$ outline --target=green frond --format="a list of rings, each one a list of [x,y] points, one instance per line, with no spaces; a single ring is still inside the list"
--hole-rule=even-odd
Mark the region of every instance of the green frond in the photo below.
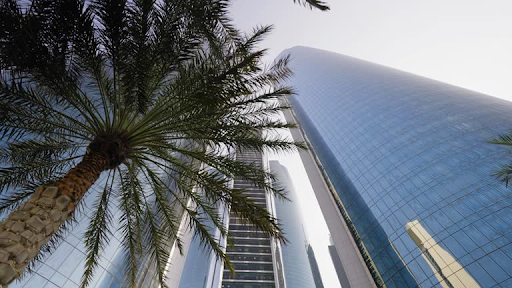
[[[250,199],[246,196],[243,195],[243,190],[239,190],[233,189],[230,194],[230,212],[243,219],[246,219],[248,223],[255,225],[260,230],[264,233],[282,242],[286,243],[287,241],[276,218],[272,217],[268,211],[264,208],[254,204],[254,200]]]
[[[314,0],[292,0],[295,2],[293,3],[298,3],[309,7],[312,9],[314,8],[319,10],[324,11],[330,10],[329,5],[328,7],[324,1]]]
[[[494,144],[501,145],[512,146],[512,134],[501,134],[503,135],[499,135],[498,138],[489,141],[489,143]]]
[[[507,187],[509,183],[512,179],[512,164],[507,164],[509,165],[502,165],[499,170],[495,173],[492,175],[494,176],[499,180],[502,182],[504,182]]]
[[[36,188],[31,185],[30,184],[28,189],[23,189],[23,190],[12,193],[1,193],[3,194],[0,198],[0,214],[1,214],[7,211],[11,211],[14,209],[30,196],[34,193],[34,188]]]
[[[208,249],[208,251],[213,251],[215,256],[223,261],[225,269],[227,269],[234,273],[234,269],[232,264],[230,260],[224,251],[224,247],[223,247],[218,243],[218,239],[215,238],[211,227],[207,226],[206,224],[210,218],[203,216],[202,209],[186,209],[189,222],[189,227],[194,233],[194,237],[197,237],[203,245],[204,248]],[[225,236],[227,231],[223,231]],[[200,203],[194,202],[198,205]]]
[[[161,230],[162,226],[159,222],[159,219],[150,211],[152,210],[151,205],[145,200],[145,214],[143,220],[146,224],[146,228],[144,232],[145,237],[144,238],[145,250],[148,254],[150,258],[156,265],[156,270],[160,284],[164,287],[167,287],[165,283],[165,269],[172,245],[171,236],[166,234]]]
[[[171,188],[163,182],[161,175],[157,175],[153,170],[146,167],[142,170],[152,189],[155,197],[154,206],[155,213],[160,214],[162,220],[165,224],[163,226],[163,232],[169,235],[173,235],[175,244],[181,253],[183,253],[183,244],[178,234],[179,230],[179,223],[181,222],[181,218],[177,215],[175,205],[180,196],[177,192],[172,192]]]
[[[17,187],[22,187],[27,184],[31,183],[38,184],[47,183],[52,180],[54,181],[65,174],[68,170],[72,168],[74,163],[73,160],[83,157],[81,155],[72,157],[53,161],[29,162],[22,163],[21,165],[8,167],[0,167],[0,192]]]
[[[125,255],[126,273],[129,277],[130,287],[136,287],[136,277],[139,269],[138,265],[143,255],[142,238],[143,224],[142,220],[143,216],[142,187],[133,171],[122,171],[118,168],[118,174],[120,175],[119,194],[118,196],[122,213],[119,220],[121,224],[120,227],[123,237],[122,244],[126,249]]]
[[[62,141],[58,141],[51,139],[27,139],[27,140],[15,142],[11,144],[7,144],[7,147],[0,147],[0,162],[8,162],[14,165],[33,162],[51,162],[60,160],[67,156],[73,155],[77,153],[79,149],[85,149],[85,145],[75,142],[67,140]]]
[[[91,219],[87,230],[84,235],[85,237],[85,244],[87,251],[86,255],[85,270],[81,280],[80,287],[87,287],[93,276],[94,271],[99,262],[100,255],[104,248],[109,242],[109,238],[112,234],[110,228],[113,217],[110,211],[109,203],[112,192],[112,188],[115,178],[115,170],[107,179],[103,191],[99,195],[93,207],[93,211],[96,211],[91,215]]]

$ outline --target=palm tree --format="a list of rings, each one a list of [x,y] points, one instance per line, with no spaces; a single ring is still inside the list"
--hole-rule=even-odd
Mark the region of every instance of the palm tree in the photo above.
[[[498,171],[493,175],[507,186],[512,179],[512,163],[510,163],[506,165],[502,165]],[[498,136],[498,138],[491,140],[490,143],[493,144],[505,146],[509,146],[508,147],[512,146],[512,133],[508,133],[510,134],[503,134]]]
[[[243,195],[241,190],[228,188],[227,182],[234,177],[242,178],[283,198],[283,191],[270,185],[270,173],[236,160],[229,151],[244,149],[288,151],[302,145],[281,138],[274,129],[293,127],[278,121],[276,116],[283,108],[276,99],[292,94],[291,90],[280,83],[290,75],[286,57],[263,69],[260,61],[265,52],[255,47],[272,27],[259,27],[249,35],[243,35],[232,27],[226,15],[228,1],[214,0],[122,1],[38,0],[27,6],[6,0],[0,6],[0,69],[0,212],[10,213],[0,224],[0,286],[11,283],[44,254],[50,253],[60,234],[80,209],[90,211],[92,216],[85,237],[87,252],[82,286],[88,286],[103,248],[108,244],[114,222],[119,223],[126,255],[126,270],[131,286],[136,285],[137,265],[143,255],[148,255],[157,268],[159,281],[164,285],[164,271],[171,247],[175,244],[181,249],[181,242],[177,234],[182,210],[200,240],[230,267],[230,262],[208,226],[212,225],[230,238],[215,208],[223,206],[271,236],[285,241],[276,219]],[[80,200],[92,192],[97,199],[93,207],[85,207]],[[111,209],[114,204],[121,210],[121,216],[114,219]]]

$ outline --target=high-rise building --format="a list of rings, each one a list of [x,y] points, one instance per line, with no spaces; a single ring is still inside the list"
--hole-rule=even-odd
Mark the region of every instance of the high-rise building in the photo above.
[[[324,288],[323,282],[321,276],[314,252],[313,248],[312,248],[311,244],[307,243],[305,247],[306,247],[306,249],[310,265],[312,273],[313,273],[313,277],[315,285],[316,288]]]
[[[287,287],[300,288],[315,288],[315,283],[309,261],[307,252],[304,248],[304,245],[307,241],[303,227],[303,217],[301,209],[298,202],[298,191],[296,191],[287,169],[277,161],[269,161],[270,165],[270,171],[276,175],[276,182],[273,183],[286,190],[288,200],[279,199],[275,199],[276,214],[282,226],[283,231],[288,241],[287,245],[282,245],[282,253],[286,284]]]
[[[294,137],[307,139],[312,150],[300,153],[314,187],[320,185],[319,192],[315,191],[351,286],[356,287],[369,287],[364,278],[365,270],[377,286],[398,287],[512,287],[512,192],[492,175],[510,156],[506,149],[487,142],[512,127],[512,103],[499,99],[390,68],[334,53],[306,47],[296,47],[282,52],[293,56],[292,69],[296,73],[290,83],[300,92],[290,99],[294,116],[302,128],[293,132]],[[355,254],[348,249],[350,243],[359,254]]]
[[[232,275],[229,270],[224,269],[221,287],[226,288],[285,288],[285,284],[281,252],[280,243],[274,239],[263,233],[251,224],[246,223],[246,220],[240,218],[234,213],[230,212],[228,226],[228,232],[231,236],[233,240],[233,245],[227,247],[227,254],[232,262],[235,270],[236,274]],[[273,197],[266,191],[263,188],[255,186],[246,180],[235,178],[233,182],[233,188],[238,189],[245,189],[244,194],[255,202],[256,205],[266,208],[273,215],[275,215],[275,206]],[[245,150],[237,152],[236,156],[237,160],[250,164],[254,166],[268,169],[266,162],[266,158],[260,151]]]
[[[351,287],[349,282],[347,276],[340,258],[339,257],[336,247],[332,242],[332,237],[331,240],[331,245],[328,246],[329,253],[331,257],[338,279],[342,288],[349,288]]]

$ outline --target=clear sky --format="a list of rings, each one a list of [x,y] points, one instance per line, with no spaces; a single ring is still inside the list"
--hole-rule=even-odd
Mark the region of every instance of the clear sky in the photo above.
[[[332,8],[329,12],[312,11],[304,7],[293,4],[293,0],[235,0],[231,9],[233,19],[240,30],[249,31],[257,24],[275,24],[275,30],[260,46],[270,49],[266,61],[270,62],[283,50],[297,45],[308,46],[331,51],[363,59],[512,101],[512,0],[326,0]],[[298,154],[271,156],[271,159],[277,159],[288,168],[298,192],[302,192],[301,205],[308,215],[305,225],[319,263],[325,287],[339,287],[327,250],[328,232],[315,199]]]
[[[298,45],[308,46],[336,52],[392,67],[501,98],[512,100],[512,0],[327,0],[331,7],[329,12],[312,11],[296,4],[291,0],[234,0],[231,12],[236,24],[243,30],[248,31],[257,24],[275,24],[275,30],[261,46],[270,48],[268,62],[283,50]]]

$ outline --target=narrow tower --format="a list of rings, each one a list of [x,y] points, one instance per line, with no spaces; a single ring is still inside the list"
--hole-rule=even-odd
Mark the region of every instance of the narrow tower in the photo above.
[[[231,275],[230,271],[225,269],[223,273],[222,288],[240,288],[244,287],[259,288],[284,288],[285,286],[280,244],[270,237],[261,232],[257,228],[236,216],[234,213],[230,213],[228,230],[234,241],[233,246],[227,246],[227,254],[230,258],[232,262],[236,272],[235,276]],[[236,189],[245,189],[245,195],[254,200],[256,204],[269,210],[271,214],[275,215],[274,199],[262,188],[253,186],[250,182],[242,179],[234,179],[233,186]],[[268,168],[266,164],[266,157],[259,151],[248,150],[240,151],[236,154],[237,159],[257,167]]]

